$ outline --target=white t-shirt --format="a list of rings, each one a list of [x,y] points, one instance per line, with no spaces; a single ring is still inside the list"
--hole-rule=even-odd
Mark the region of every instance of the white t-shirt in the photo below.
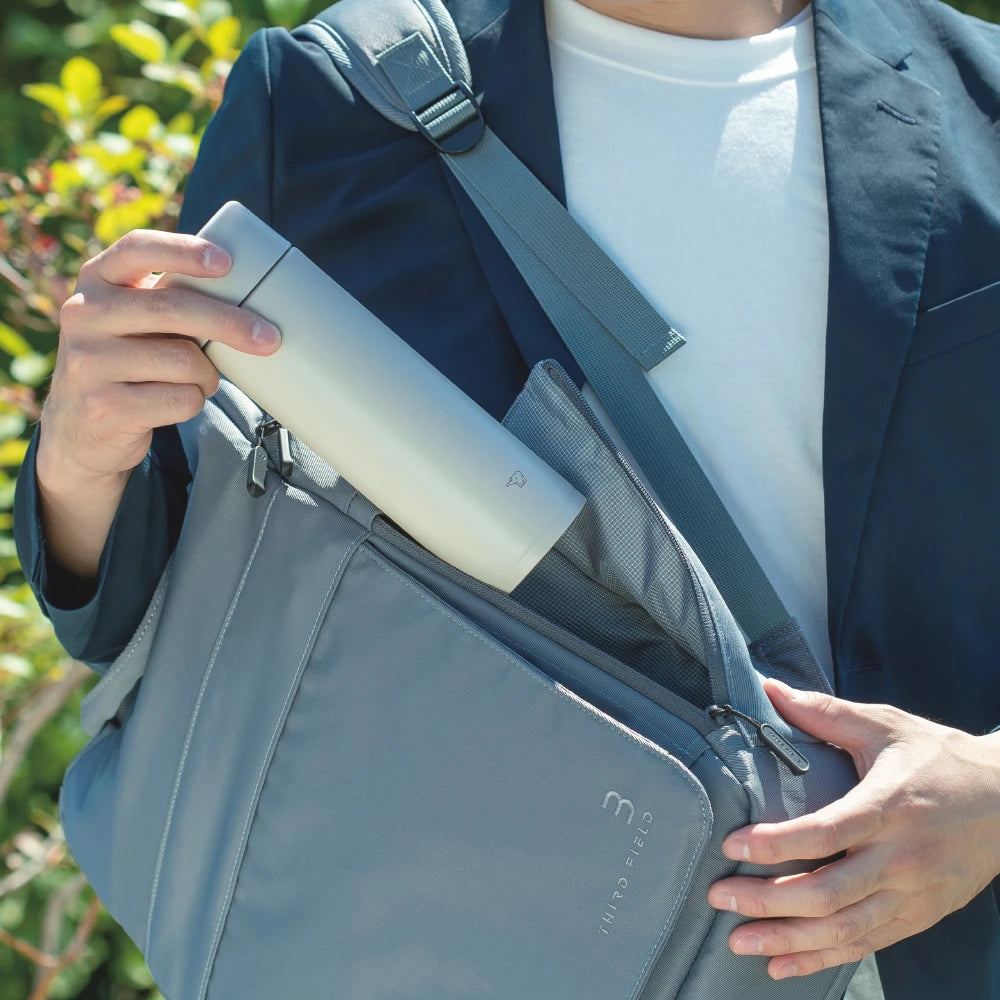
[[[649,372],[651,383],[829,675],[833,673],[828,635],[821,435],[824,388],[828,266],[828,221],[811,9],[770,33],[751,38],[719,41],[680,37],[624,23],[593,11],[576,0],[545,0],[556,108],[569,210],[685,339],[687,344]],[[583,391],[621,447],[622,441],[588,385]]]

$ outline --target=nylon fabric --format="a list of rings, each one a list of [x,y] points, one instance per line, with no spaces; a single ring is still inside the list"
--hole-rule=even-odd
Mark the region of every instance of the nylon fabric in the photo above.
[[[404,979],[414,1000],[495,1000],[525,991],[568,998],[667,1000],[664,986],[697,969],[706,934],[719,919],[703,899],[722,862],[703,850],[766,806],[775,810],[795,797],[761,772],[778,766],[731,725],[716,728],[700,708],[564,631],[512,597],[478,584],[408,541],[401,549],[354,489],[292,437],[294,469],[283,481],[273,439],[264,497],[250,498],[245,489],[245,464],[261,411],[226,380],[189,431],[199,451],[191,501],[141,673],[128,692],[117,689],[127,664],[113,664],[99,701],[118,718],[107,721],[66,772],[59,810],[72,851],[113,915],[138,943],[166,1000],[262,1000],[290,990],[304,1000],[325,1000],[337,981],[346,999],[389,996]],[[579,477],[594,512],[592,533],[568,540],[552,588],[566,588],[569,607],[583,580],[593,589],[581,606],[613,622],[630,602],[669,645],[665,624],[699,650],[720,678],[744,671],[748,688],[760,688],[745,648],[730,666],[718,662],[733,654],[718,632],[735,629],[703,569],[611,450],[578,391],[553,361],[537,365],[508,417],[529,442],[550,440],[548,460]],[[643,880],[627,867],[635,921],[576,901],[599,874],[647,858]],[[807,780],[787,777],[806,805],[844,780],[843,754],[783,731],[814,759]],[[554,807],[572,819],[569,847],[565,827],[550,822],[547,802],[600,776],[595,802]],[[587,934],[611,924],[623,936],[616,960],[598,966]],[[630,804],[606,815],[617,838],[606,843],[592,823],[608,787]],[[626,825],[621,809],[667,793],[654,809],[655,827]],[[528,883],[549,900],[538,929],[524,923]],[[508,949],[490,952],[490,943],[528,927],[513,948],[527,959],[509,976]],[[492,802],[488,866],[477,864],[484,835],[480,817]],[[755,980],[742,962],[715,963],[747,985]],[[624,758],[633,752],[655,769],[640,781]],[[397,856],[399,810],[415,840]],[[621,546],[632,528],[647,539],[643,546]],[[496,926],[478,927],[471,915],[496,914]],[[683,658],[705,678],[705,668],[689,652]],[[316,861],[307,873],[299,862],[305,852]]]

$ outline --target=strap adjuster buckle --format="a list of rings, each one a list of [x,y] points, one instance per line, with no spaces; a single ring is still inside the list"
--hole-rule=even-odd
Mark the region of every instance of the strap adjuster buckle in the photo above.
[[[485,133],[485,123],[477,102],[470,88],[462,81],[455,81],[452,88],[420,111],[411,111],[411,116],[419,131],[441,152],[454,155],[469,151],[480,141]]]

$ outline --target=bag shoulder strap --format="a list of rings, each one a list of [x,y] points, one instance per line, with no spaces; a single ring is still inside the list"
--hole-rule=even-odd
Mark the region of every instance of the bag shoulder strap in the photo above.
[[[401,127],[425,135],[491,227],[576,360],[671,517],[703,563],[752,644],[799,631],[722,502],[644,374],[684,344],[684,338],[660,316],[611,259],[486,124],[473,93],[470,67],[455,24],[440,0],[340,0],[299,29],[325,49],[351,85],[380,113]],[[792,681],[829,690],[828,682],[802,640],[804,664]]]

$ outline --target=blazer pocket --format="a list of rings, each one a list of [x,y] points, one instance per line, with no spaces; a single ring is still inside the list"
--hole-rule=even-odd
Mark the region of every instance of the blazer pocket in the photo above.
[[[906,364],[918,363],[991,335],[1000,332],[1000,282],[996,282],[918,313]]]

